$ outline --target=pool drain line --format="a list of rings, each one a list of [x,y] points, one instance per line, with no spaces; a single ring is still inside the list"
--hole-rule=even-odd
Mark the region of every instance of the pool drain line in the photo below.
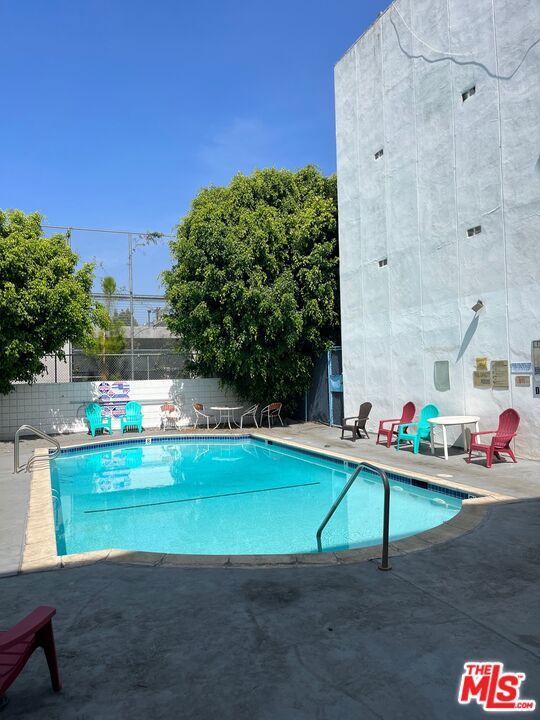
[[[85,510],[84,514],[109,512],[113,511],[126,510],[155,506],[181,503],[194,502],[200,500],[204,500],[235,496],[251,494],[296,488],[311,486],[320,485],[320,482],[307,483],[267,488],[256,490],[251,490],[228,493],[190,498],[132,505],[92,510]]]

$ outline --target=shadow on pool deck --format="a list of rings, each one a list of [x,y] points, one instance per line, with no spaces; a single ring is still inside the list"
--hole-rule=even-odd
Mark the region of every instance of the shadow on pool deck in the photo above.
[[[478,705],[458,706],[456,698],[463,663],[469,660],[501,660],[511,670],[528,673],[521,696],[540,700],[540,625],[538,607],[540,556],[540,500],[497,505],[480,528],[451,542],[393,559],[393,571],[381,574],[373,562],[337,567],[261,569],[194,569],[101,565],[15,576],[0,580],[3,625],[7,627],[39,603],[58,607],[55,627],[64,691],[57,696],[50,690],[44,657],[38,652],[12,688],[5,718],[129,719],[168,718],[239,720],[370,720],[374,718],[427,720],[487,717]]]

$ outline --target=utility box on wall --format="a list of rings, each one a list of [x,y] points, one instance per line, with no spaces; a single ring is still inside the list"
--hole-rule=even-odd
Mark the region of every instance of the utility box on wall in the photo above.
[[[532,341],[532,366],[533,374],[533,397],[540,399],[540,340]]]

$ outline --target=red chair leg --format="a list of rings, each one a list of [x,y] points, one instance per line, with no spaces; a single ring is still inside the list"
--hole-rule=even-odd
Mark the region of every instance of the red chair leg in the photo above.
[[[517,463],[517,461],[513,452],[511,448],[509,446],[507,449],[506,447],[506,451],[510,456],[511,458],[514,463]]]
[[[492,465],[493,453],[493,449],[494,448],[490,447],[486,449],[486,467],[491,469]]]
[[[50,621],[49,623],[40,630],[37,635],[38,644],[43,648],[49,669],[53,689],[56,693],[61,690],[61,684],[59,674],[52,624]]]
[[[467,461],[467,463],[471,463],[472,455],[472,447],[473,446],[469,447],[469,451]]]

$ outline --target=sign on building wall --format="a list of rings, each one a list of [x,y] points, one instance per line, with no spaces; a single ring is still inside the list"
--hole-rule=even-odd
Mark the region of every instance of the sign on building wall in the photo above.
[[[512,362],[511,365],[511,374],[519,374],[532,373],[532,362]]]
[[[508,360],[500,360],[498,361],[492,361],[491,365],[492,387],[499,389],[509,389]]]
[[[482,389],[491,388],[491,372],[488,370],[475,370],[473,373],[473,387]]]
[[[531,385],[531,376],[529,375],[516,375],[515,378],[515,385],[519,387],[530,387]]]
[[[473,372],[473,387],[480,389],[486,389],[490,388],[499,389],[509,389],[509,366],[507,360],[495,360],[491,361],[489,370],[488,367],[488,358],[484,357],[476,357],[476,368]]]
[[[488,358],[486,357],[477,357],[475,361],[476,363],[476,370],[479,371],[487,371],[488,369]]]
[[[483,356],[475,358],[475,369],[473,373],[473,387],[480,389],[484,389],[491,388],[492,382],[491,372],[488,368],[488,358]]]

